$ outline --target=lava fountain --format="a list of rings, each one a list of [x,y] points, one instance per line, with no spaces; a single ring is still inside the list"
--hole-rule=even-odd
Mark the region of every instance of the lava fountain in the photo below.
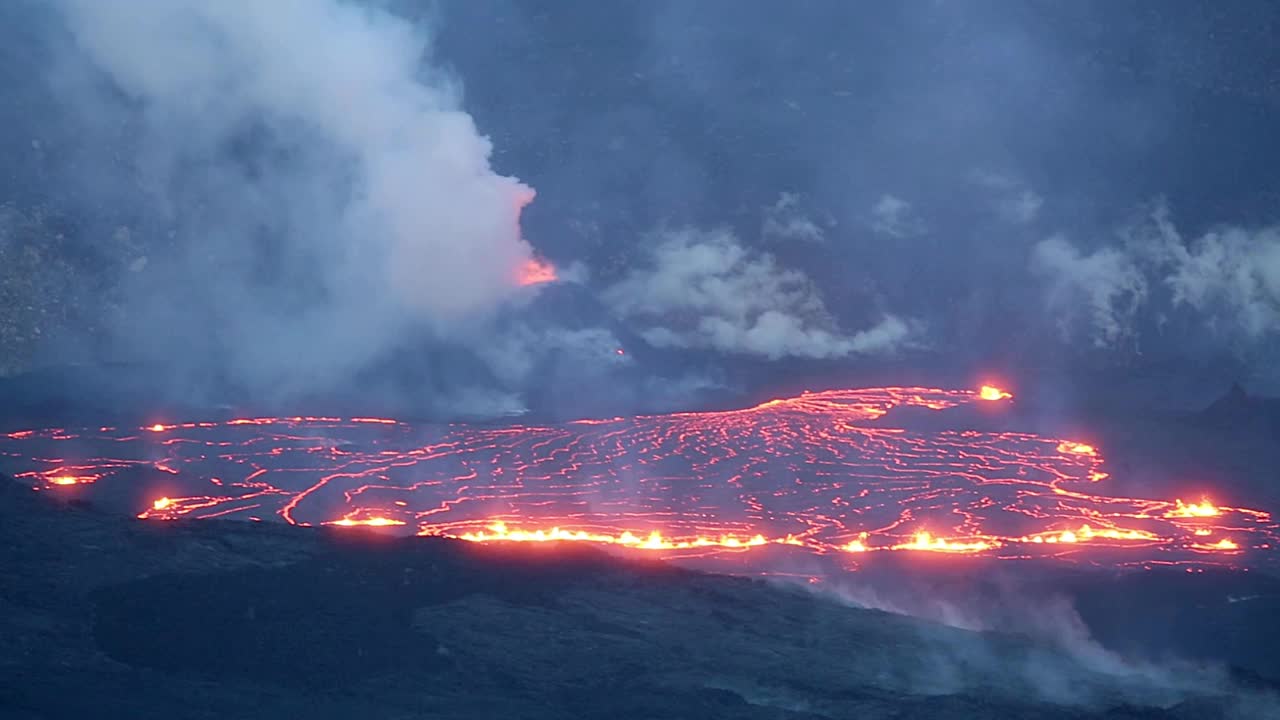
[[[1003,406],[1011,394],[990,385],[977,390],[895,387],[811,392],[738,410],[587,420],[551,425],[412,425],[382,418],[256,418],[119,428],[33,430],[0,435],[0,457],[18,478],[45,492],[104,492],[124,486],[147,499],[135,512],[143,519],[209,518],[276,519],[293,524],[384,528],[388,532],[455,537],[476,542],[584,542],[681,558],[717,558],[778,546],[851,560],[885,552],[976,554],[1002,559],[1045,558],[1099,564],[1208,563],[1236,566],[1269,560],[1278,530],[1267,511],[1217,505],[1210,499],[1120,497],[1106,493],[1105,461],[1098,448],[1073,440],[1026,433],[959,429],[924,432],[889,425],[888,412],[911,406],[941,413],[968,405]]]

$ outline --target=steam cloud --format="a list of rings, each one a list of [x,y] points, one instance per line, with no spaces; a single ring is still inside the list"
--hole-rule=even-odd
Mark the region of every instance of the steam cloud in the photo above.
[[[1137,332],[1137,320],[1145,311],[1162,321],[1178,311],[1190,311],[1204,327],[1221,337],[1253,342],[1280,334],[1280,227],[1220,226],[1192,239],[1185,238],[1175,225],[1165,204],[1157,203],[1138,222],[1127,225],[1120,233],[1118,242],[1086,254],[1061,236],[1048,239],[1034,247],[1033,270],[1050,281],[1047,301],[1069,320],[1075,315],[1083,331],[1091,333],[1097,344],[1105,345]]]
[[[519,214],[533,190],[490,169],[491,144],[460,107],[459,92],[446,77],[421,67],[429,44],[412,24],[378,9],[332,0],[280,0],[276,2],[206,2],[202,0],[138,0],[127,9],[93,0],[63,0],[57,5],[80,50],[128,99],[138,131],[137,177],[152,212],[164,215],[177,248],[167,263],[150,263],[130,309],[128,343],[168,353],[208,354],[211,367],[223,368],[261,388],[301,387],[335,379],[395,346],[403,328],[446,336],[493,311],[509,296],[518,267],[532,255],[519,230]],[[89,98],[77,97],[79,112],[95,112]],[[195,323],[203,330],[183,337],[183,328]]]
[[[750,251],[726,230],[704,231],[686,229],[668,233],[653,249],[648,265],[633,268],[625,277],[604,291],[604,299],[618,314],[641,327],[641,335],[657,347],[708,348],[725,352],[757,355],[775,359],[786,356],[828,358],[892,350],[909,338],[909,327],[905,321],[890,315],[873,327],[851,335],[843,334],[836,326],[814,286],[802,272],[781,268],[771,254]]]
[[[1255,206],[1274,178],[1266,153],[1187,142],[1179,153],[1164,152],[1173,139],[1252,142],[1263,137],[1249,128],[1231,136],[1232,105],[1195,119],[1169,108],[1204,105],[1200,90],[1273,97],[1264,72],[1233,77],[1229,90],[1215,72],[1256,69],[1259,45],[1210,43],[1199,27],[1233,20],[1174,10],[1140,22],[1108,2],[1013,13],[988,5],[934,4],[926,11],[838,3],[780,11],[718,2],[533,10],[514,0],[443,4],[439,53],[473,83],[465,105],[502,144],[503,158],[545,192],[528,226],[552,258],[581,260],[579,279],[646,340],[654,344],[767,357],[841,358],[925,341],[947,367],[996,354],[1039,367],[1037,356],[1073,355],[1083,337],[1101,354],[1185,357],[1229,348],[1266,373],[1280,340],[1273,202]],[[89,83],[58,82],[84,122],[123,123],[143,212],[130,230],[149,256],[133,264],[130,302],[121,310],[115,346],[202,372],[219,371],[276,394],[342,382],[354,370],[388,355],[413,357],[403,338],[457,343],[476,350],[505,391],[538,379],[545,355],[574,355],[587,364],[626,365],[608,355],[626,334],[606,320],[564,332],[515,322],[498,331],[480,320],[510,297],[510,275],[530,253],[517,228],[529,188],[490,169],[490,145],[464,111],[454,78],[422,63],[437,48],[412,23],[362,3],[327,0],[269,3],[138,0],[125,15],[91,0],[57,0],[77,45],[63,65],[77,58],[109,78],[117,94],[81,92]],[[1182,227],[1152,214],[1099,243],[1099,229],[1159,191],[1170,193]],[[690,230],[664,234],[633,263],[645,228],[711,226],[731,222],[734,233]],[[1147,58],[1142,73],[1114,60],[1117,47]],[[1207,208],[1236,225],[1204,231]],[[899,314],[869,319],[862,309],[880,302]],[[560,50],[569,46],[600,62],[580,63]],[[97,175],[92,157],[75,159],[84,175]],[[550,101],[565,85],[591,89]],[[51,137],[40,159],[65,151]],[[1047,342],[1054,325],[1070,346]]]
[[[1059,318],[1059,329],[1067,336],[1071,336],[1076,315],[1084,313],[1083,322],[1096,345],[1109,346],[1129,332],[1133,317],[1146,298],[1147,284],[1141,272],[1123,253],[1113,248],[1104,248],[1086,256],[1062,236],[1054,236],[1036,245],[1032,254],[1032,270],[1048,279],[1047,302]]]

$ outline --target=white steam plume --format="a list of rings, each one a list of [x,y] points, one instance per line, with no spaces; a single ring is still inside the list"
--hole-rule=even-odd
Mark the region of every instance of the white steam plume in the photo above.
[[[95,0],[61,0],[56,4],[81,51],[136,107],[141,118],[138,166],[155,211],[169,215],[179,240],[178,262],[166,272],[187,305],[160,317],[134,316],[132,322],[175,326],[203,316],[233,372],[252,373],[259,384],[334,378],[393,346],[398,330],[408,325],[446,333],[492,310],[508,296],[519,267],[532,253],[519,234],[519,214],[534,192],[514,179],[496,174],[489,165],[491,145],[461,108],[455,86],[423,69],[428,42],[413,25],[382,10],[337,0],[135,0],[125,5]],[[285,261],[287,276],[254,267],[264,233]],[[82,112],[92,113],[91,99],[82,99]]]
[[[1062,237],[1054,237],[1037,244],[1032,254],[1032,270],[1047,280],[1047,301],[1065,324],[1074,321],[1082,325],[1102,347],[1136,331],[1133,323],[1144,309],[1166,318],[1182,311],[1220,334],[1253,342],[1280,335],[1280,226],[1253,228],[1223,225],[1192,239],[1184,238],[1172,221],[1167,208],[1160,202],[1140,222],[1123,228],[1118,242],[1086,254]]]
[[[1077,317],[1081,313],[1095,344],[1099,346],[1111,345],[1128,333],[1133,317],[1146,298],[1148,285],[1141,273],[1129,258],[1115,249],[1105,248],[1088,255],[1083,254],[1063,237],[1055,236],[1038,243],[1032,251],[1032,271],[1047,280],[1046,291],[1050,308],[1058,319],[1061,331],[1069,334]]]
[[[656,346],[702,348],[774,358],[786,357],[830,358],[892,350],[908,339],[910,330],[906,322],[888,315],[876,326],[849,336],[839,331],[810,280],[801,272],[780,267],[772,255],[747,250],[730,232],[687,229],[669,233],[654,247],[648,266],[638,267],[603,292],[604,299],[619,315],[638,326],[643,337]]]

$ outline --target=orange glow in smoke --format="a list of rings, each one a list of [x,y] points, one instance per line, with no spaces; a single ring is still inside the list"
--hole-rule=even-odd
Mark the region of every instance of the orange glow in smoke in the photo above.
[[[979,398],[986,401],[996,401],[1013,398],[1011,394],[993,385],[982,385],[979,391]]]
[[[517,284],[521,286],[528,286],[553,282],[558,279],[556,268],[550,262],[536,258],[530,258],[520,267],[517,277]]]

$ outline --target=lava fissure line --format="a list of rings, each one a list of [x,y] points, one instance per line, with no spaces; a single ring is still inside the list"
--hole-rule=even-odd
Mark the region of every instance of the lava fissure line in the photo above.
[[[1087,443],[1026,433],[948,429],[931,432],[884,426],[895,408],[916,407],[938,412],[985,403],[996,410],[1012,396],[994,387],[974,391],[925,388],[872,388],[808,393],[737,410],[578,421],[556,426],[413,426],[382,418],[257,418],[119,428],[27,430],[0,435],[0,454],[23,467],[17,477],[46,492],[110,492],[119,485],[142,482],[153,500],[137,514],[146,519],[274,516],[293,524],[379,527],[424,535],[445,535],[478,541],[577,541],[706,558],[771,545],[789,545],[824,554],[899,551],[984,554],[1006,559],[1051,557],[1122,566],[1180,562],[1237,565],[1270,559],[1278,529],[1266,511],[1216,505],[1209,500],[1147,499],[1106,495],[1102,452]]]

